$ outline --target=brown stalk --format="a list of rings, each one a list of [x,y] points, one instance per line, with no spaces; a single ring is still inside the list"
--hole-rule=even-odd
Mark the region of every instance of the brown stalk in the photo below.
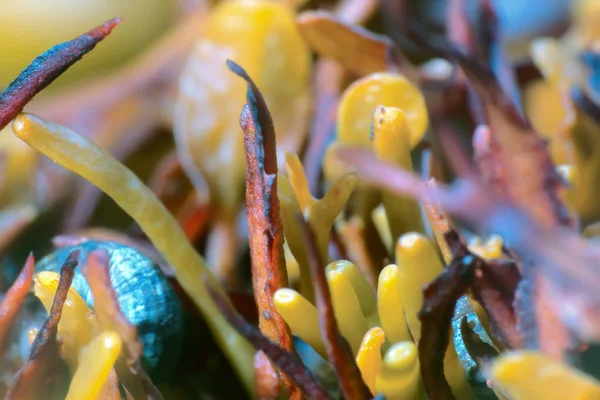
[[[244,146],[246,158],[246,203],[254,294],[259,313],[259,329],[267,337],[288,351],[295,351],[289,328],[275,307],[273,298],[277,289],[286,287],[288,282],[283,246],[284,240],[277,189],[277,163],[275,133],[272,119],[262,94],[243,68],[228,59],[227,65],[231,71],[246,81],[248,85],[247,103],[243,108],[240,118],[240,125],[244,133]],[[292,398],[301,399],[301,393],[290,380],[284,378],[284,382]]]
[[[300,214],[298,220],[302,229],[307,251],[311,275],[315,288],[315,296],[316,306],[319,311],[319,326],[322,338],[325,345],[328,360],[332,363],[337,376],[342,394],[346,400],[358,400],[370,398],[370,392],[363,380],[355,360],[348,344],[340,333],[334,314],[331,296],[325,273],[324,255],[320,254],[317,242],[310,226]]]
[[[7,345],[8,335],[17,316],[22,304],[28,293],[32,284],[34,268],[34,256],[30,253],[25,264],[17,278],[11,286],[6,292],[0,303],[0,359],[2,359]]]
[[[82,255],[81,270],[89,285],[94,298],[95,312],[100,326],[105,330],[112,330],[119,335],[124,345],[122,352],[128,369],[138,381],[143,389],[143,398],[151,400],[163,398],[143,369],[140,361],[143,351],[143,345],[139,342],[137,329],[128,320],[122,312],[115,292],[111,284],[109,272],[109,254],[104,248]],[[123,382],[127,388],[128,377],[123,377]]]
[[[74,251],[69,256],[61,268],[60,279],[49,316],[39,331],[31,347],[28,359],[17,375],[6,396],[6,400],[34,400],[42,398],[65,398],[68,389],[67,380],[68,372],[60,353],[60,344],[57,340],[58,325],[66,298],[73,279],[79,251]]]
[[[514,261],[508,260],[495,260],[480,263],[478,268],[475,272],[475,279],[473,285],[473,294],[486,310],[490,319],[493,336],[507,349],[517,349],[523,347],[523,338],[518,329],[519,325],[516,314],[514,303],[518,284],[523,279]]]
[[[113,28],[120,23],[121,18],[115,18],[68,42],[56,45],[36,58],[29,66],[25,68],[15,80],[10,83],[4,92],[0,96],[0,129],[4,128],[25,106],[35,95],[51,83],[71,66],[89,52],[101,41],[110,34]]]
[[[331,400],[332,398],[328,393],[313,376],[310,371],[295,354],[288,351],[279,346],[265,336],[253,325],[245,321],[239,313],[219,294],[215,292],[213,288],[206,286],[218,308],[231,325],[235,327],[256,349],[262,351],[271,361],[274,365],[291,379],[300,389],[307,398],[317,400]]]
[[[513,304],[517,286],[522,277],[515,263],[511,260],[501,260],[487,261],[481,260],[480,267],[475,272],[475,276],[472,288],[476,299],[482,304],[489,316],[492,324],[492,333],[506,348],[521,348],[522,340],[517,328],[517,322]],[[444,259],[448,262],[455,257],[462,257],[470,253],[464,241],[453,227],[442,209],[432,202],[424,202],[424,208],[431,224],[437,241],[441,249]],[[435,180],[429,180],[429,186],[435,188]],[[447,243],[449,238],[452,243]]]
[[[423,291],[424,296],[423,303],[419,316],[422,322],[421,329],[421,338],[418,343],[419,357],[421,368],[421,375],[426,393],[430,400],[442,400],[455,398],[444,374],[444,356],[450,340],[451,323],[456,303],[459,298],[464,295],[473,281],[474,273],[477,263],[481,261],[469,254],[464,257],[457,257],[450,264],[436,279],[427,285]]]

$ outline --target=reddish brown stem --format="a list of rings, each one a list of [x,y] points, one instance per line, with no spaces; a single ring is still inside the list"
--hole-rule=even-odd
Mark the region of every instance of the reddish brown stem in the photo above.
[[[315,288],[315,295],[316,305],[319,312],[319,326],[327,354],[328,359],[332,364],[336,372],[341,390],[345,399],[350,400],[370,399],[370,392],[364,382],[348,344],[341,335],[335,317],[330,292],[325,273],[324,255],[320,254],[314,233],[303,217],[299,215],[298,219],[302,229],[307,250],[311,275]]]
[[[77,265],[78,251],[74,251],[69,256],[61,268],[60,279],[49,316],[35,338],[30,351],[28,359],[17,375],[13,384],[6,396],[6,400],[33,400],[43,398],[64,398],[67,389],[65,382],[67,371],[66,366],[60,356],[60,346],[57,340],[58,325],[67,296],[70,287],[74,276],[74,270]]]
[[[6,342],[8,334],[25,298],[31,287],[33,277],[34,265],[34,259],[33,254],[30,254],[24,266],[16,280],[5,294],[0,304],[0,359],[2,359],[6,346]]]
[[[25,68],[17,78],[11,82],[4,92],[0,96],[0,129],[4,128],[25,106],[35,95],[47,86],[90,51],[102,40],[111,33],[114,27],[120,23],[121,18],[115,18],[68,42],[56,45],[36,58],[29,66]]]

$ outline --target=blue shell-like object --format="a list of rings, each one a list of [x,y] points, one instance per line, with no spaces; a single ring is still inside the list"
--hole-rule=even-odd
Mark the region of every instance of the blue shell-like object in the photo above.
[[[131,323],[137,327],[139,338],[143,345],[143,363],[147,371],[154,376],[161,375],[170,371],[178,359],[182,342],[184,329],[183,313],[180,301],[160,269],[153,261],[135,249],[118,243],[98,241],[89,241],[75,246],[62,248],[48,255],[37,263],[35,269],[36,273],[43,271],[53,271],[58,273],[70,253],[75,250],[80,250],[80,257],[85,257],[85,254],[97,249],[106,249],[111,257],[109,270],[112,285],[116,293],[121,310]],[[94,299],[90,288],[83,274],[76,268],[72,286],[90,307],[94,309]]]

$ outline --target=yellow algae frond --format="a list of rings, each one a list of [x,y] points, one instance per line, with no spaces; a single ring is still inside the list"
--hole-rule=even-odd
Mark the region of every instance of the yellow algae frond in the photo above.
[[[373,143],[375,151],[380,159],[391,162],[408,171],[412,171],[412,164],[410,152],[411,148],[411,131],[408,120],[404,112],[400,108],[379,106],[375,110],[372,117],[373,135]],[[418,202],[412,198],[398,195],[384,189],[382,193],[382,198],[392,235],[392,242],[396,241],[402,234],[410,232],[424,232],[421,210]]]
[[[101,189],[129,214],[140,226],[173,269],[175,275],[182,287],[194,301],[202,313],[218,343],[229,359],[250,393],[254,389],[252,367],[254,350],[250,345],[226,320],[216,307],[205,286],[210,284],[218,294],[225,296],[221,288],[201,257],[189,242],[181,228],[152,191],[141,182],[131,171],[109,154],[85,138],[65,128],[45,121],[33,115],[24,113],[19,115],[13,123],[13,131],[21,139],[59,164],[87,179]]]
[[[74,375],[70,385],[66,400],[93,399],[97,398],[106,382],[121,351],[121,341],[119,335],[111,331],[105,331],[94,338],[87,348],[83,350],[79,366]]]
[[[318,312],[315,306],[294,290],[286,288],[276,290],[274,297],[274,303],[277,310],[293,332],[299,337],[313,348],[317,352],[324,357],[326,357],[326,351],[321,336],[319,328],[319,319]]]
[[[377,302],[375,293],[370,285],[362,273],[352,262],[345,260],[339,260],[331,263],[327,266],[327,271],[329,271],[344,274],[350,283],[358,299],[363,315],[367,317],[371,316],[377,312]]]
[[[354,174],[346,175],[332,185],[325,195],[320,199],[313,198],[307,186],[304,170],[296,154],[286,152],[286,161],[288,177],[279,176],[278,181],[278,192],[280,200],[281,213],[285,236],[292,252],[300,267],[300,292],[311,301],[314,297],[303,239],[296,218],[297,211],[301,210],[312,229],[316,238],[320,254],[327,255],[331,230],[336,219],[346,204],[356,185],[357,178]]]
[[[79,364],[82,350],[91,342],[93,337],[99,332],[99,327],[95,315],[82,298],[73,287],[70,287],[64,304],[60,321],[58,325],[58,336],[62,341],[62,353],[72,373],[76,371]],[[59,273],[48,271],[42,271],[35,276],[34,281],[34,294],[41,302],[48,313],[49,313],[57,290],[60,277]]]
[[[400,292],[401,288],[399,281],[400,278],[397,265],[388,265],[380,272],[377,293],[378,299],[378,310],[382,328],[383,328],[390,343],[396,343],[412,339],[404,315],[404,309]]]
[[[376,390],[384,395],[387,400],[416,400],[420,398],[421,389],[420,382],[420,366],[418,356],[417,346],[412,341],[403,341],[392,346],[386,353],[378,375],[376,381]]]
[[[364,337],[356,357],[356,362],[365,383],[373,395],[377,394],[376,385],[376,379],[380,369],[382,360],[381,351],[381,347],[385,340],[385,335],[384,330],[379,327],[374,327],[367,332]]]
[[[421,308],[423,301],[422,287],[436,278],[438,274],[442,272],[442,265],[435,248],[431,242],[423,235],[416,233],[408,233],[399,238],[396,247],[396,262],[398,269],[398,283],[400,286],[400,294],[402,302],[405,308],[406,317],[410,331],[413,337],[417,343],[421,335],[421,323],[417,315]]]
[[[490,370],[490,378],[495,386],[499,387],[512,400],[546,399],[575,400],[591,400],[600,398],[600,382],[580,372],[545,355],[532,351],[515,351],[505,353],[495,360]]]
[[[359,301],[356,293],[353,288],[349,278],[345,271],[328,266],[326,270],[326,275],[331,294],[331,298],[337,323],[341,333],[347,340],[352,350],[353,354],[357,354],[364,335],[368,329],[368,321],[362,313]]]

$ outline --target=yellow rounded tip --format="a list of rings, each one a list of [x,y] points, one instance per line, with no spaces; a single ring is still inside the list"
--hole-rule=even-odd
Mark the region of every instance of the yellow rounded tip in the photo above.
[[[562,178],[570,184],[573,184],[576,180],[578,176],[578,171],[576,167],[572,165],[564,164],[563,164],[556,167],[556,170]]]
[[[392,107],[378,106],[373,114],[373,125],[377,128],[383,128],[391,134],[399,134],[404,132],[409,129],[407,118],[402,110],[396,107]]]
[[[60,275],[58,273],[50,271],[43,271],[39,273],[38,273],[35,278],[35,282],[38,283],[43,286],[48,287],[54,285],[58,283],[60,279]]]
[[[384,342],[385,338],[385,334],[384,330],[380,327],[373,327],[366,333],[363,339],[361,346],[372,346],[376,344],[380,345]]]
[[[329,271],[342,272],[345,270],[352,268],[356,268],[353,263],[347,260],[338,260],[333,262],[332,262],[326,267],[326,271]]]
[[[428,117],[423,95],[415,86],[402,75],[384,72],[372,74],[356,81],[347,88],[340,100],[338,118],[338,137],[341,142],[348,144],[370,144],[369,133],[375,107],[382,104],[402,110],[410,127],[410,147],[414,148],[426,131],[428,123]]]
[[[419,233],[413,232],[402,235],[399,239],[397,243],[396,250],[397,254],[399,253],[407,255],[415,254],[422,251],[426,248],[432,247],[430,241],[423,235]]]
[[[387,281],[391,279],[395,278],[398,272],[398,268],[395,264],[391,264],[382,269],[380,273],[379,278],[380,283],[379,286],[381,286],[382,281]]]
[[[416,344],[411,341],[404,341],[394,344],[386,353],[384,359],[386,365],[397,370],[412,369],[418,360],[418,350]]]
[[[285,288],[281,288],[276,291],[274,296],[274,300],[275,302],[283,305],[283,304],[292,303],[297,300],[299,294],[295,291],[291,289]]]

